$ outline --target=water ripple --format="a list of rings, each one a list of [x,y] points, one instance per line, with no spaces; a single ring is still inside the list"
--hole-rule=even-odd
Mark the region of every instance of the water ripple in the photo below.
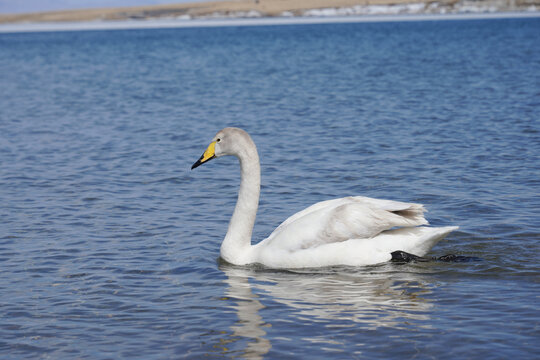
[[[283,26],[239,28],[146,30],[11,34],[0,34],[2,86],[0,90],[0,218],[1,309],[0,352],[14,358],[273,358],[308,357],[320,360],[335,357],[378,358],[445,358],[450,345],[454,355],[477,358],[533,358],[540,350],[537,343],[540,230],[538,218],[540,127],[537,117],[540,66],[539,19],[510,20]],[[431,257],[455,254],[483,259],[469,262],[433,262],[275,271],[258,266],[235,267],[218,260],[219,248],[233,209],[239,182],[237,161],[225,157],[193,172],[189,169],[217,130],[226,126],[246,127],[256,141],[262,161],[262,195],[253,241],[262,240],[285,218],[317,201],[353,194],[425,203],[432,225],[460,225],[460,229],[434,248]]]

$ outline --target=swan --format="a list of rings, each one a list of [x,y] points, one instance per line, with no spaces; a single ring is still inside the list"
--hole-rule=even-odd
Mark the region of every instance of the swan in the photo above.
[[[238,128],[229,127],[223,129],[216,134],[201,157],[191,166],[192,170],[214,158],[229,155],[235,156],[239,159],[241,174],[241,182],[236,205],[220,250],[221,258],[234,265],[260,264],[266,267],[283,269],[321,267],[340,265],[355,266],[369,265],[386,262],[392,259],[391,253],[398,250],[418,256],[423,256],[438,242],[458,227],[454,226],[440,227],[425,227],[428,223],[423,214],[425,210],[422,204],[409,203],[358,196],[346,197],[319,202],[291,216],[282,223],[265,239],[254,245],[250,243],[257,210],[260,192],[260,165],[258,153],[255,144],[247,132]]]

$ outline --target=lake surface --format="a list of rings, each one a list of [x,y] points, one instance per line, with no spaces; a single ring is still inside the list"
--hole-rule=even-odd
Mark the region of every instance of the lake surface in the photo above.
[[[4,359],[218,358],[281,359],[377,358],[528,359],[540,357],[540,19],[407,22],[12,34],[0,34],[0,310],[0,356]],[[255,267],[235,267],[218,260],[220,244],[234,206],[239,182],[239,166],[234,158],[222,158],[189,171],[215,133],[225,126],[239,126],[250,132],[259,149],[262,165],[262,193],[253,242],[263,239],[286,217],[316,202],[330,198],[357,195],[424,203],[433,226],[457,225],[461,228],[431,250],[430,256],[456,254],[481,258],[475,261],[458,263],[436,262],[278,271]]]

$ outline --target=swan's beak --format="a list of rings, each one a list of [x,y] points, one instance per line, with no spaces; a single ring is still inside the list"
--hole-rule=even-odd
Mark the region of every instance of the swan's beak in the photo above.
[[[197,167],[210,160],[216,157],[215,154],[215,146],[216,142],[214,141],[210,143],[208,147],[200,158],[193,164],[191,168],[192,170]]]

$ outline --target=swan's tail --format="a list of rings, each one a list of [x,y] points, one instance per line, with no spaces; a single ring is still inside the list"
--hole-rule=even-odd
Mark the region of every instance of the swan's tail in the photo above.
[[[422,236],[417,242],[414,247],[414,251],[410,252],[419,256],[423,256],[429,252],[433,246],[443,239],[451,232],[459,228],[458,226],[448,226],[446,227],[431,228],[429,227],[420,227],[416,229],[424,229]]]
[[[443,239],[451,232],[459,228],[456,226],[449,226],[445,227],[424,227],[402,228],[381,233],[378,237],[378,243],[383,246],[388,247],[388,251],[389,253],[400,250],[412,254],[419,256],[423,256],[429,252],[433,246]]]

